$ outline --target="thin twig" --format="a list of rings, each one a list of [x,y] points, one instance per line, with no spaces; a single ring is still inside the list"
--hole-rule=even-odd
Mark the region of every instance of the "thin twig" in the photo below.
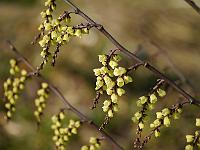
[[[35,77],[39,80],[43,80],[41,81],[48,83],[49,87],[50,90],[65,104],[66,108],[75,114],[79,117],[81,121],[86,122],[92,127],[96,130],[101,133],[103,137],[104,137],[108,140],[114,145],[115,145],[116,149],[123,150],[125,149],[117,143],[108,133],[102,130],[99,130],[100,127],[92,121],[85,115],[72,105],[71,104],[68,99],[66,99],[59,89],[56,87],[46,79],[39,73],[38,72],[37,76],[33,76]],[[16,55],[19,58],[30,68],[32,72],[35,72],[36,68],[28,61],[28,59],[21,54],[10,41],[7,41],[8,44],[10,48]],[[33,73],[32,75],[34,75]]]
[[[172,87],[179,93],[184,97],[192,104],[196,105],[200,107],[200,101],[199,101],[194,98],[189,94],[181,88],[174,82],[158,70],[153,66],[150,64],[145,62],[138,57],[133,53],[128,50],[117,41],[102,25],[96,23],[96,22],[83,12],[74,4],[69,0],[62,0],[65,2],[70,5],[75,12],[89,22],[89,23],[97,25],[94,27],[101,32],[104,36],[118,48],[122,53],[131,58],[131,60],[135,62],[136,61],[137,63],[141,63],[145,64],[144,67],[151,71],[153,73],[158,77],[162,79]]]
[[[195,94],[195,90],[192,84],[184,75],[173,62],[172,60],[167,53],[165,49],[164,50],[161,46],[160,47],[158,43],[152,40],[149,40],[149,43],[156,47],[159,52],[164,56],[168,64],[172,70],[177,76],[183,85],[184,84],[185,84],[189,86],[193,92],[193,94]]]
[[[190,5],[199,15],[200,13],[200,7],[192,0],[183,0]]]

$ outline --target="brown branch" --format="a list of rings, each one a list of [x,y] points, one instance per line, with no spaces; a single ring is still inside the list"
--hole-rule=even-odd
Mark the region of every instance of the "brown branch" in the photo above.
[[[181,82],[186,83],[186,78],[185,77],[176,66],[168,55],[166,51],[162,48],[158,45],[160,44],[158,44],[154,41],[153,40],[149,40],[149,43],[157,48],[157,49],[165,58],[170,67],[173,71],[179,78],[181,81]]]
[[[162,128],[164,124],[162,122],[162,124],[158,126],[151,130],[149,134],[143,138],[143,142],[142,140],[140,144],[141,145],[141,149],[143,149],[145,145],[146,144],[147,144],[152,137],[156,130],[160,130],[159,131],[161,130],[161,126]],[[175,111],[177,108],[181,108],[185,105],[189,104],[189,102],[187,101],[183,101],[182,103],[178,103],[174,105],[173,104],[171,108],[168,109]]]
[[[190,5],[199,15],[200,13],[200,7],[192,0],[183,0]]]
[[[50,90],[65,104],[66,108],[75,114],[79,117],[81,121],[86,122],[98,132],[101,133],[103,137],[104,137],[108,140],[114,145],[115,145],[116,149],[123,150],[125,149],[117,143],[108,133],[102,130],[99,130],[100,127],[92,121],[85,115],[72,105],[71,104],[64,96],[58,88],[56,87],[46,79],[39,73],[38,73],[36,77],[34,73],[36,69],[28,60],[28,59],[21,54],[10,41],[7,41],[8,44],[12,52],[13,51],[16,55],[16,56],[22,60],[31,70],[33,73],[31,74],[38,79],[38,80],[42,80],[44,82],[48,83],[49,87]]]
[[[144,67],[151,71],[153,73],[158,77],[162,79],[172,87],[180,94],[184,97],[192,104],[196,105],[200,107],[200,102],[194,98],[189,94],[181,88],[174,82],[158,70],[153,66],[150,64],[145,62],[138,57],[133,53],[128,50],[119,43],[102,25],[96,23],[96,22],[83,12],[75,5],[69,0],[62,0],[65,2],[70,5],[75,12],[86,20],[90,23],[96,25],[95,28],[101,32],[104,36],[118,48],[122,53],[131,58],[131,60],[135,62],[144,64]]]
[[[184,75],[179,69],[173,62],[172,60],[167,53],[165,49],[160,46],[159,45],[158,43],[152,40],[148,40],[148,42],[152,45],[156,47],[154,48],[158,48],[157,49],[162,56],[166,58],[165,59],[169,66],[177,77],[178,77],[181,83],[184,84],[188,85],[192,91],[195,96],[195,90],[193,85],[192,84]]]

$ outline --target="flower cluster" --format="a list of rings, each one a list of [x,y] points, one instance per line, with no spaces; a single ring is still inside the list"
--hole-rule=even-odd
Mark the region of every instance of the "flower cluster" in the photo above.
[[[159,137],[160,136],[160,132],[159,128],[164,125],[165,127],[169,127],[170,125],[170,121],[171,123],[170,119],[179,119],[180,115],[182,111],[182,105],[178,104],[180,105],[175,106],[172,108],[165,108],[161,110],[163,111],[159,112],[156,112],[157,119],[155,120],[154,121],[154,122],[150,124],[150,127],[153,128],[154,134],[155,132],[155,137]]]
[[[67,127],[63,127],[62,121],[64,120],[65,116],[64,112],[62,110],[58,115],[54,115],[52,118],[52,129],[54,130],[54,134],[53,138],[52,138],[55,143],[56,146],[58,150],[65,150],[66,148],[65,149],[66,144],[68,141],[70,136],[74,135],[72,134],[77,134],[77,131],[81,124],[81,122],[79,121],[69,120],[69,123]]]
[[[186,135],[186,140],[188,144],[185,146],[185,150],[192,150],[197,146],[199,150],[200,148],[200,132],[199,131],[195,131],[195,134],[193,135]],[[200,127],[200,118],[196,118],[196,126],[199,127]]]
[[[19,98],[19,96],[20,92],[24,89],[24,85],[27,78],[27,71],[23,69],[20,70],[20,69],[17,64],[17,61],[13,59],[11,59],[10,62],[10,67],[11,65],[10,72],[10,76],[4,83],[4,93],[5,101],[6,114],[5,118],[8,120],[11,119],[12,115],[16,110],[15,105],[16,107],[16,103]]]
[[[133,118],[132,116],[132,121],[138,124],[139,131],[143,129],[145,125],[144,126],[145,117],[147,116],[146,111],[151,110],[153,109],[156,102],[157,102],[158,98],[157,96],[161,97],[161,98],[165,96],[166,94],[166,92],[160,88],[159,88],[152,93],[147,96],[141,96],[137,102],[136,102],[138,107],[141,107],[141,110],[135,113],[134,116]]]
[[[34,112],[34,114],[37,120],[38,124],[39,124],[41,120],[41,116],[43,113],[44,108],[45,110],[46,105],[46,101],[49,95],[49,93],[48,84],[44,82],[45,83],[41,83],[41,87],[37,92],[37,98],[35,100],[35,107],[37,108]]]
[[[99,93],[102,94],[105,92],[108,96],[109,94],[110,98],[104,101],[102,109],[103,109],[103,111],[107,113],[107,115],[106,120],[108,120],[114,116],[114,112],[116,112],[119,110],[118,105],[118,101],[119,97],[125,94],[125,90],[122,88],[124,85],[129,83],[133,81],[131,77],[127,75],[127,69],[118,66],[118,62],[120,61],[120,56],[116,54],[114,54],[110,56],[106,55],[99,55],[99,60],[102,64],[103,66],[100,68],[95,69],[93,70],[95,74],[96,78],[96,86],[95,90]],[[107,124],[106,122],[104,123]]]
[[[51,57],[52,59],[52,65],[56,64],[55,63],[55,60],[59,52],[59,48],[66,43],[69,42],[70,38],[74,36],[80,37],[84,34],[88,34],[89,32],[89,28],[88,30],[87,26],[78,27],[74,27],[69,25],[71,21],[70,13],[69,12],[65,12],[61,15],[58,18],[54,19],[52,14],[55,9],[56,9],[56,5],[55,0],[47,0],[47,2],[45,2],[45,6],[48,7],[43,11],[41,13],[42,20],[43,20],[41,25],[39,26],[38,30],[41,32],[38,38],[35,39],[41,39],[39,42],[39,44],[42,48],[41,56],[43,59],[43,61],[39,69],[42,69],[43,65],[47,63]],[[54,52],[50,52],[50,47],[54,45],[56,45],[56,48]]]
[[[90,137],[89,144],[90,145],[85,145],[81,147],[81,150],[96,150],[100,148],[101,142],[100,144],[100,139],[99,139],[95,137]]]

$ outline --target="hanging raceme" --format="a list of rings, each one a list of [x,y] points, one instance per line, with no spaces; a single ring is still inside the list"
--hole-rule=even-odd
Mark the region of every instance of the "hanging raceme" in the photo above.
[[[186,135],[186,139],[187,145],[185,146],[185,150],[191,150],[196,149],[194,148],[200,149],[200,131],[198,130],[199,131],[195,131],[194,135]],[[200,118],[196,118],[196,126],[199,127],[200,127]]]
[[[101,139],[94,137],[90,137],[89,144],[90,145],[85,145],[81,147],[81,150],[96,150],[100,148],[101,144]]]
[[[182,106],[183,105],[180,104],[176,105],[171,108],[165,108],[161,110],[163,111],[159,112],[156,112],[156,116],[157,118],[158,119],[154,120],[154,122],[150,124],[150,128],[154,128],[153,129],[155,136],[155,137],[159,137],[160,135],[160,129],[162,126],[169,127],[170,125],[171,120],[169,119],[179,119],[180,115],[182,111]]]
[[[34,111],[34,115],[36,118],[38,124],[40,124],[41,120],[41,117],[46,106],[46,100],[48,99],[49,95],[48,83],[43,82],[42,84],[41,82],[41,87],[37,92],[37,98],[35,100],[35,104],[36,110]]]
[[[172,108],[166,108],[162,109],[162,111],[161,112],[157,112],[156,114],[157,118],[154,122],[150,124],[150,128],[153,128],[150,133],[146,136],[145,136],[143,140],[141,140],[141,137],[136,139],[134,142],[134,148],[141,149],[143,149],[145,144],[147,144],[151,138],[154,133],[155,137],[159,137],[160,135],[160,128],[164,126],[167,127],[171,126],[170,125],[171,120],[169,120],[173,118],[175,119],[179,119],[180,113],[182,112],[182,108],[184,104],[175,104],[177,105],[173,105]]]
[[[57,149],[60,150],[66,150],[66,145],[69,140],[70,136],[77,134],[77,131],[80,126],[81,126],[81,122],[79,121],[69,120],[69,123],[66,128],[63,124],[63,120],[65,119],[65,114],[63,110],[61,110],[58,115],[54,115],[52,118],[52,125],[51,127],[54,132],[53,138],[52,138],[55,144]]]
[[[151,92],[150,92],[148,96],[141,96],[137,102],[136,101],[137,106],[141,108],[141,110],[135,113],[134,116],[133,118],[132,116],[132,120],[133,122],[138,124],[138,131],[136,132],[141,132],[144,127],[145,127],[144,122],[145,124],[145,119],[147,115],[147,111],[150,110],[154,109],[155,105],[158,99],[158,95],[160,98],[164,98],[162,97],[166,96],[166,92],[162,89],[160,88],[162,85],[164,81],[162,80],[158,80],[158,81]]]
[[[134,148],[140,148],[141,146],[141,136],[142,132],[145,127],[145,125],[146,119],[148,115],[147,116],[147,111],[152,111],[150,110],[154,109],[155,105],[158,100],[158,97],[162,98],[166,96],[166,92],[162,89],[161,90],[161,86],[164,84],[164,80],[161,80],[159,79],[156,84],[152,89],[148,96],[141,96],[137,102],[136,101],[137,106],[141,108],[139,112],[138,110],[134,115],[134,117],[132,117],[132,121],[138,125],[136,135],[137,133],[137,137],[134,141]]]
[[[27,71],[23,69],[20,69],[18,65],[16,60],[15,59],[11,59],[10,62],[10,77],[5,81],[3,85],[4,93],[5,104],[6,114],[5,119],[9,120],[10,119],[12,118],[13,114],[16,110],[16,105],[18,98],[19,100],[19,96],[20,92],[24,89],[25,80],[26,81],[28,76],[27,75]]]
[[[38,69],[38,70],[42,69],[45,64],[51,59],[52,61],[52,65],[55,65],[55,62],[61,46],[69,42],[70,38],[74,36],[78,37],[82,37],[83,34],[89,34],[89,29],[92,27],[91,24],[82,24],[75,26],[71,26],[70,24],[71,20],[70,13],[72,13],[73,12],[68,12],[66,11],[57,18],[56,19],[53,17],[53,13],[56,9],[56,5],[55,0],[47,0],[47,2],[45,2],[46,9],[45,10],[41,12],[42,22],[38,29],[40,33],[36,38],[34,43],[38,40],[40,39],[39,44],[40,45],[42,49],[41,54],[40,54],[43,59],[43,61]],[[51,52],[50,49],[53,45],[54,46],[56,47],[54,52]]]
[[[93,101],[94,105],[93,108],[95,108],[97,103],[98,103],[98,100],[102,94],[106,93],[106,94],[110,97],[103,102],[103,108],[102,106],[103,111],[107,113],[105,120],[100,129],[103,129],[105,126],[114,115],[115,112],[118,112],[119,108],[118,103],[119,97],[125,94],[125,90],[122,88],[124,85],[129,83],[133,81],[131,77],[129,76],[128,75],[127,69],[123,67],[120,67],[118,64],[121,59],[121,57],[117,54],[112,53],[109,55],[99,55],[99,61],[103,66],[99,68],[93,70],[96,77],[96,87],[95,89],[97,93],[97,98]]]

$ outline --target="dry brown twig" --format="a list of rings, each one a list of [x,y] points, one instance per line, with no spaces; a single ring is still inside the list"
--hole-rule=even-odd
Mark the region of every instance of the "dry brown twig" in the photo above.
[[[183,0],[188,4],[199,14],[200,14],[200,7],[192,0]]]

